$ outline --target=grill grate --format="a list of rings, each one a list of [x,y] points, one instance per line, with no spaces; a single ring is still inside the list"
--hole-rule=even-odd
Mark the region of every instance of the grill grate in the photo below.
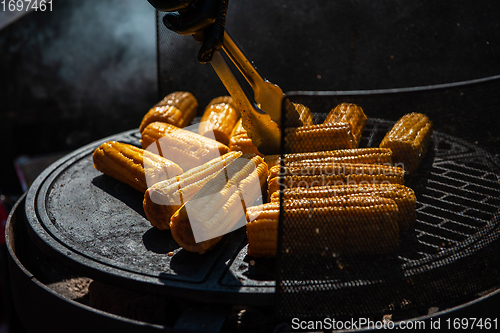
[[[500,208],[500,165],[495,157],[474,145],[457,138],[435,131],[428,153],[417,172],[405,179],[405,184],[414,190],[417,197],[417,220],[413,232],[401,232],[399,249],[394,253],[383,255],[310,255],[293,252],[299,247],[296,234],[311,232],[303,223],[282,212],[277,265],[277,311],[279,316],[289,318],[323,318],[330,316],[351,318],[358,316],[408,312],[412,310],[427,309],[433,305],[463,298],[496,285],[499,281],[499,247],[498,243]],[[369,118],[360,145],[366,147],[377,147],[384,135],[394,125],[391,121]],[[316,119],[320,121],[325,117],[316,115]]]

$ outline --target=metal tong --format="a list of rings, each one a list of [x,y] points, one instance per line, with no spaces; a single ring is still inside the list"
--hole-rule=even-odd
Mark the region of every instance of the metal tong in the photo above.
[[[229,32],[226,30],[224,35],[222,49],[214,54],[212,59],[211,64],[214,69],[229,93],[241,109],[242,122],[243,126],[247,131],[249,137],[260,152],[266,155],[271,154],[278,154],[280,151],[281,132],[279,128],[281,121],[281,107],[284,94],[278,86],[262,78],[252,64],[245,56],[242,50],[233,40]],[[222,50],[233,63],[250,85],[254,92],[253,100],[249,98],[244,90],[239,83],[225,59],[221,53]]]

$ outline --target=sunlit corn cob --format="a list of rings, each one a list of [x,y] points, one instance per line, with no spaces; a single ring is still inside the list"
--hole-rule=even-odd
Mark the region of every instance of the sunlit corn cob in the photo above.
[[[175,163],[158,155],[150,153],[138,147],[128,144],[115,141],[110,141],[102,144],[93,151],[93,159],[94,167],[103,173],[129,185],[142,192],[146,191],[148,186],[160,181],[179,175],[184,171]]]
[[[304,153],[285,154],[285,165],[290,166],[297,166],[303,163],[352,163],[375,164],[392,165],[392,151],[387,148],[358,148],[354,149],[342,149],[327,151]],[[280,163],[281,158],[280,155],[267,155],[264,159],[270,168],[275,165]]]
[[[212,159],[228,152],[229,148],[225,145],[217,141],[187,130],[165,123],[159,122],[155,122],[148,125],[142,133],[141,140],[142,147],[149,151],[157,153],[173,161],[181,166],[184,170],[188,170],[211,160]]]
[[[301,166],[285,167],[282,172],[279,166],[274,166],[269,170],[268,187],[268,199],[275,192],[280,190],[281,184],[284,188],[326,186],[357,184],[404,184],[404,170],[398,167],[383,165],[351,163],[336,163],[328,164],[304,163]]]
[[[338,124],[321,124],[306,126],[285,129],[285,151],[291,153],[299,153],[323,151],[342,149],[349,149],[357,147],[355,139],[351,131],[350,125],[346,123],[340,123]]]
[[[276,256],[277,251],[278,223],[280,211],[280,207],[279,202],[273,202],[247,208],[247,224],[246,226],[248,242],[247,254],[254,257],[272,257]]]
[[[262,157],[264,155],[260,153],[249,137],[247,132],[242,125],[242,119],[240,118],[235,125],[231,133],[229,144],[229,149],[232,151],[239,151],[245,154],[252,153],[256,154]]]
[[[360,142],[363,131],[367,118],[362,108],[354,104],[350,103],[342,103],[332,109],[325,119],[324,124],[337,123],[348,123],[351,127],[351,131],[354,137],[356,146],[354,147],[358,147]]]
[[[225,168],[225,172],[212,179],[204,185],[202,189],[171,217],[170,230],[175,241],[186,250],[202,254],[216,245],[225,233],[230,232],[245,215],[246,208],[252,205],[261,196],[267,173],[267,166],[259,156],[250,153],[239,158]],[[199,233],[197,241],[195,231]]]
[[[284,251],[327,255],[338,254],[378,254],[391,252],[395,250],[399,243],[398,208],[393,199],[374,196],[368,196],[359,195],[354,196],[294,199],[283,201],[283,229],[287,236],[294,240],[292,248],[285,239],[283,243]],[[249,255],[259,257],[272,257],[276,255],[277,243],[277,231],[279,212],[279,203],[272,202],[247,209],[247,219],[251,222],[247,222],[248,250]]]
[[[432,133],[432,123],[426,115],[419,113],[409,113],[400,118],[387,134],[382,141],[379,147],[390,148],[393,152],[393,159],[394,163],[399,164],[409,173],[414,172],[421,162],[427,151]]]
[[[312,198],[337,197],[357,195],[364,195],[362,196],[373,195],[393,199],[397,205],[399,210],[398,215],[398,222],[400,230],[407,230],[413,228],[416,220],[416,197],[412,189],[400,184],[357,184],[353,185],[322,186],[307,188],[300,187],[285,189],[283,192],[283,200],[292,200]],[[280,202],[280,193],[277,191],[271,195],[270,202]]]
[[[217,176],[228,165],[243,154],[239,152],[230,152],[202,165],[191,169],[169,180],[160,182],[148,188],[145,193],[143,207],[147,218],[151,224],[161,230],[166,230],[170,228],[170,218],[177,210],[191,198],[209,181]]]
[[[298,103],[292,103],[297,111],[299,115],[300,121],[302,122],[303,126],[307,126],[315,124],[314,123],[313,117],[312,115],[309,108],[302,104]]]
[[[191,93],[187,92],[177,91],[169,94],[162,100],[150,109],[143,118],[139,129],[141,133],[144,130],[148,124],[157,121],[168,123],[181,128],[189,125],[197,113],[198,103],[195,97]]]
[[[212,132],[216,140],[228,146],[232,130],[240,118],[240,113],[239,109],[234,102],[231,96],[222,96],[212,99],[206,108],[202,116],[198,131],[199,135],[205,135]]]

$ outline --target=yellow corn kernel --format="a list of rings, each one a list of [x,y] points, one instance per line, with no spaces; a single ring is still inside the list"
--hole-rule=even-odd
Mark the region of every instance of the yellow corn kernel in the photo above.
[[[175,241],[187,251],[203,254],[217,244],[225,233],[229,232],[245,214],[246,207],[250,206],[261,196],[267,175],[267,166],[259,156],[252,154],[242,156],[225,168],[225,171],[205,184],[201,190],[197,193],[171,217],[170,230]],[[214,235],[196,243],[192,223],[196,223],[196,227],[205,235]],[[192,204],[192,209],[186,207]]]
[[[426,115],[419,113],[409,113],[400,118],[385,136],[380,145],[383,148],[390,148],[393,152],[393,159],[394,163],[399,165],[405,169],[408,173],[414,172],[421,162],[427,151],[432,134],[432,123]]]
[[[145,193],[143,207],[147,218],[151,224],[161,230],[168,230],[170,227],[170,217],[191,198],[209,181],[214,178],[236,159],[241,156],[241,152],[229,152],[202,165],[191,169],[183,173],[172,179],[160,182],[148,188]]]
[[[163,100],[162,100],[150,109],[143,118],[139,129],[141,133],[144,130],[148,124],[158,121],[168,123],[181,128],[189,125],[196,115],[198,106],[198,102],[192,93],[179,91],[168,94]]]
[[[182,168],[175,163],[158,155],[149,153],[141,148],[128,144],[115,141],[110,141],[102,144],[93,151],[93,159],[94,167],[103,173],[129,185],[144,193],[148,187],[148,179],[150,184],[169,178],[177,176],[183,172]]]
[[[351,126],[351,131],[354,137],[356,146],[354,147],[358,147],[360,142],[367,118],[362,108],[354,104],[350,103],[342,103],[330,111],[330,112],[324,122],[324,124],[337,123],[347,123]]]
[[[198,131],[199,135],[206,135],[206,133],[213,132],[216,140],[228,146],[232,130],[240,118],[240,113],[239,109],[234,102],[231,96],[222,96],[212,99],[203,113]]]
[[[400,230],[407,230],[413,228],[416,220],[416,197],[414,191],[409,187],[399,184],[351,184],[353,185],[321,186],[307,188],[303,187],[290,188],[283,190],[283,200],[291,200],[311,198],[336,197],[359,195],[373,195],[393,199],[398,207],[398,222]],[[270,202],[279,202],[281,194],[277,191],[271,195]]]
[[[225,145],[217,141],[198,134],[166,123],[155,122],[148,125],[142,133],[141,142],[143,148],[161,155],[173,161],[181,166],[184,171],[200,165],[228,152],[229,148]]]
[[[287,128],[285,130],[285,148],[287,152],[294,153],[299,153],[325,151],[340,149],[349,149],[356,148],[357,146],[349,125],[345,123],[341,123],[337,124],[320,124],[307,126]]]

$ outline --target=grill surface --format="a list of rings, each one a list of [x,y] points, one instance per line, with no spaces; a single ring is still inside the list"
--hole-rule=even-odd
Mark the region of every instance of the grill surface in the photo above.
[[[499,254],[500,164],[497,157],[469,142],[437,131],[433,135],[428,154],[416,172],[405,177],[405,184],[414,190],[417,197],[417,219],[414,232],[401,232],[399,248],[393,253],[382,255],[320,255],[313,257],[298,252],[300,241],[295,235],[313,233],[305,223],[282,213],[279,235],[277,266],[277,299],[276,308],[279,316],[287,318],[324,318],[330,316],[349,318],[364,315],[400,314],[426,309],[430,306],[458,301],[497,285],[499,281]],[[491,97],[498,84],[498,77],[489,80],[429,88],[366,93],[300,92],[287,94],[291,101],[308,106],[316,115],[316,122],[322,122],[329,110],[342,102],[356,103],[364,109],[368,117],[375,115],[396,119],[408,112],[424,112],[440,129],[459,115],[495,115],[496,108]],[[377,147],[394,122],[369,117],[360,147]],[[463,132],[467,136],[477,135],[477,129],[470,124],[469,132]]]
[[[249,258],[246,254],[246,236],[243,228],[229,235],[212,251],[204,255],[193,254],[180,249],[167,232],[162,232],[151,227],[142,210],[142,194],[129,187],[101,174],[93,168],[91,154],[100,143],[112,139],[139,145],[138,132],[133,130],[93,143],[63,158],[44,172],[36,181],[27,196],[26,207],[31,236],[42,250],[90,277],[133,289],[163,294],[167,293],[202,301],[269,305],[274,301],[275,261]],[[334,289],[339,300],[346,300],[341,295],[366,298],[366,291],[378,290],[368,303],[367,311],[379,310],[394,302],[391,298],[397,294],[397,300],[408,299],[412,301],[412,306],[429,304],[429,293],[438,293],[439,297],[433,297],[432,302],[463,296],[484,288],[497,280],[498,270],[488,264],[498,259],[498,248],[499,173],[498,164],[492,155],[464,141],[435,131],[429,154],[424,161],[419,174],[407,180],[407,184],[414,189],[418,197],[417,220],[415,235],[403,235],[403,244],[396,256],[337,262],[348,268],[336,280],[319,278],[326,273],[316,270],[310,274],[320,274],[300,288],[325,285]],[[362,146],[377,145],[393,122],[370,118],[363,136]],[[342,303],[342,314],[358,312],[360,307],[356,300],[350,309],[348,303]],[[295,272],[299,264],[295,258],[290,264],[291,272]],[[422,289],[422,284],[431,282],[432,288]],[[286,267],[287,261],[281,257],[280,268]],[[479,271],[484,282],[474,278]],[[389,286],[393,292],[387,293],[383,287]],[[471,286],[463,281],[474,281]],[[278,307],[287,312],[287,306]]]

